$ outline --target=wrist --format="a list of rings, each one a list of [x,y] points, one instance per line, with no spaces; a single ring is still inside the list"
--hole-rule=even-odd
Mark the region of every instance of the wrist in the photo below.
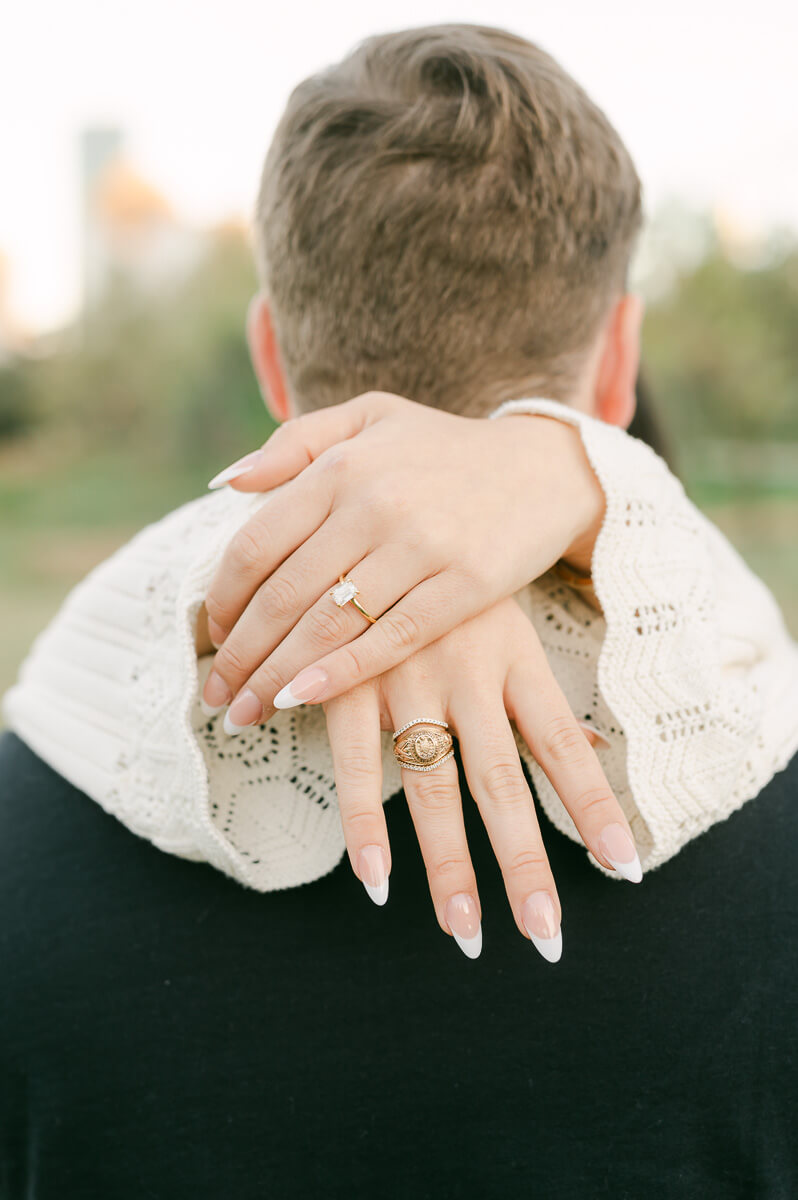
[[[606,500],[598,480],[588,463],[588,468],[591,478],[584,481],[584,514],[580,531],[562,555],[562,559],[566,566],[585,576],[590,576],[592,568],[592,559],[597,538],[602,526],[606,509]]]
[[[544,469],[549,478],[553,511],[558,514],[557,528],[559,541],[557,558],[578,573],[590,576],[594,547],[606,513],[606,500],[603,490],[587,456],[579,427],[571,422],[541,413],[519,413],[500,418],[511,424],[524,421],[527,432],[534,436],[536,453],[542,461],[538,470]],[[534,459],[525,455],[526,463],[535,466]],[[539,513],[535,512],[533,517],[539,521]]]

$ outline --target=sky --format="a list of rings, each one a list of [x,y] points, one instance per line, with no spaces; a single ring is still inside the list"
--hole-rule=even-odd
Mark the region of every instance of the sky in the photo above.
[[[631,150],[642,179],[649,213],[668,197],[723,212],[729,221],[755,233],[776,224],[798,229],[798,9],[793,0],[758,0],[756,6],[731,0],[673,0],[659,6],[635,0],[497,0],[451,4],[417,0],[388,3],[227,0],[69,0],[28,0],[5,11],[0,79],[0,250],[9,270],[9,302],[16,317],[36,331],[57,325],[76,307],[79,293],[78,134],[86,125],[113,124],[126,129],[128,154],[188,222],[203,225],[233,215],[250,216],[261,162],[288,92],[300,79],[341,56],[362,37],[396,28],[453,21],[502,25],[539,43],[575,76],[607,114]]]

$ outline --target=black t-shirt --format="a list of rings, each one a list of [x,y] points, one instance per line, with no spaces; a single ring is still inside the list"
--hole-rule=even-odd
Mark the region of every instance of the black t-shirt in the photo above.
[[[793,1200],[798,1194],[797,1002],[798,988],[798,762],[776,777],[760,797],[692,843],[637,886],[606,879],[587,862],[586,851],[541,822],[563,907],[564,956],[556,966],[544,962],[514,926],[498,871],[474,806],[466,799],[466,820],[483,906],[484,949],[481,959],[468,961],[436,925],[415,837],[401,796],[386,807],[394,861],[389,902],[373,907],[345,862],[315,884],[262,896],[205,866],[181,861],[138,839],[35,757],[15,736],[0,738],[0,1196],[5,1200],[255,1200],[297,1197],[590,1200],[594,1197]]]

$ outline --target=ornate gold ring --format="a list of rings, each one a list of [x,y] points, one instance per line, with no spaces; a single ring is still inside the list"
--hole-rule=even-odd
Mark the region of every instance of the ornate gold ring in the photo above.
[[[451,758],[454,754],[453,741],[446,722],[432,718],[413,718],[393,734],[393,753],[401,767],[410,770],[427,772],[433,770]]]

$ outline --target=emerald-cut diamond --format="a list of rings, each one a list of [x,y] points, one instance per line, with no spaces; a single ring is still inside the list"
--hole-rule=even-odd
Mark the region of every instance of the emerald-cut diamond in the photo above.
[[[342,607],[356,597],[359,593],[357,588],[351,580],[344,580],[335,586],[330,593],[337,606]]]

